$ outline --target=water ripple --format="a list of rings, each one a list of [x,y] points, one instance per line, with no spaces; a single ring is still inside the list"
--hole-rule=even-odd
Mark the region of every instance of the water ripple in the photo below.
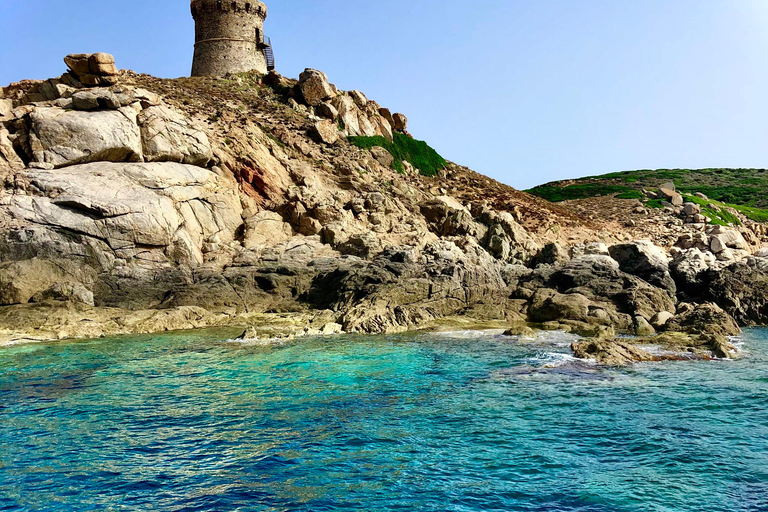
[[[553,333],[547,338],[517,342],[491,331],[374,338],[311,339],[264,346],[228,343],[205,333],[98,340],[80,343],[8,347],[0,352],[0,511],[287,511],[452,511],[599,512],[660,511],[755,512],[768,510],[768,331],[754,330],[739,339],[748,357],[730,362],[648,363],[625,369],[606,369],[569,357],[570,334]]]

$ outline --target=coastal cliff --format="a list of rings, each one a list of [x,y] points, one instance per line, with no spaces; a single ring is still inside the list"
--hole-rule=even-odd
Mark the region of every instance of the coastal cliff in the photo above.
[[[624,350],[611,340],[622,333],[651,337],[670,347],[704,357],[733,355],[728,339],[742,326],[768,323],[768,243],[762,223],[743,217],[742,222],[719,226],[671,189],[668,209],[651,209],[635,198],[603,197],[595,215],[574,204],[557,204],[514,189],[446,160],[409,134],[407,118],[382,107],[358,91],[340,92],[321,71],[306,70],[297,82],[272,72],[166,80],[116,69],[111,55],[68,56],[69,71],[57,79],[14,83],[0,90],[0,279],[0,342],[57,339],[218,326],[252,326],[254,336],[350,332],[395,333],[431,326],[447,321],[484,322],[507,326],[511,335],[532,328],[569,330],[593,339],[573,347],[577,355],[613,362],[653,357],[639,349]]]

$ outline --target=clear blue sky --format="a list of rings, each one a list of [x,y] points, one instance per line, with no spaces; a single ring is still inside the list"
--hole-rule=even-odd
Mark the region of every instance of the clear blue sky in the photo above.
[[[360,89],[377,102],[408,115],[412,134],[427,141],[448,158],[522,189],[551,180],[622,170],[669,167],[768,167],[768,0],[477,0],[469,3],[452,0],[270,0],[266,32],[274,42],[279,72],[295,78],[306,66],[321,69],[342,89]],[[164,77],[188,75],[192,59],[193,27],[188,0],[38,0],[34,2],[0,0],[0,83],[59,75],[65,70],[61,59],[66,53],[104,51],[114,53],[119,67]]]

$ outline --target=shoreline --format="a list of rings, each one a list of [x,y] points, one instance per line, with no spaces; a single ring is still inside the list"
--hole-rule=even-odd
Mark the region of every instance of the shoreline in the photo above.
[[[127,311],[115,308],[76,308],[45,305],[26,305],[10,307],[23,314],[14,316],[17,320],[38,314],[43,315],[46,320],[60,322],[65,312],[70,315],[59,325],[43,325],[26,332],[4,328],[0,329],[0,350],[21,345],[86,341],[114,337],[209,331],[219,331],[233,341],[280,343],[308,337],[329,337],[345,335],[376,336],[428,333],[493,332],[523,341],[534,342],[547,332],[564,332],[576,336],[571,348],[574,358],[593,361],[602,366],[619,366],[646,361],[728,360],[739,357],[744,352],[733,344],[738,337],[728,336],[729,357],[718,357],[710,352],[710,345],[699,337],[683,332],[665,332],[650,336],[637,336],[622,332],[607,338],[586,336],[566,323],[557,322],[546,324],[479,319],[468,316],[454,315],[433,320],[412,328],[384,333],[344,332],[341,325],[332,322],[334,313],[327,311],[311,311],[279,313],[249,313],[234,315],[207,312],[201,308],[178,308],[174,310],[159,310]]]

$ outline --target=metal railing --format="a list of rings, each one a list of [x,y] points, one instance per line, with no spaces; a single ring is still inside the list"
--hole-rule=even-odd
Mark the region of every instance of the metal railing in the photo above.
[[[271,71],[275,69],[275,60],[274,53],[272,47],[271,40],[269,37],[265,37],[264,44],[264,48],[263,50],[266,61],[268,71]]]

